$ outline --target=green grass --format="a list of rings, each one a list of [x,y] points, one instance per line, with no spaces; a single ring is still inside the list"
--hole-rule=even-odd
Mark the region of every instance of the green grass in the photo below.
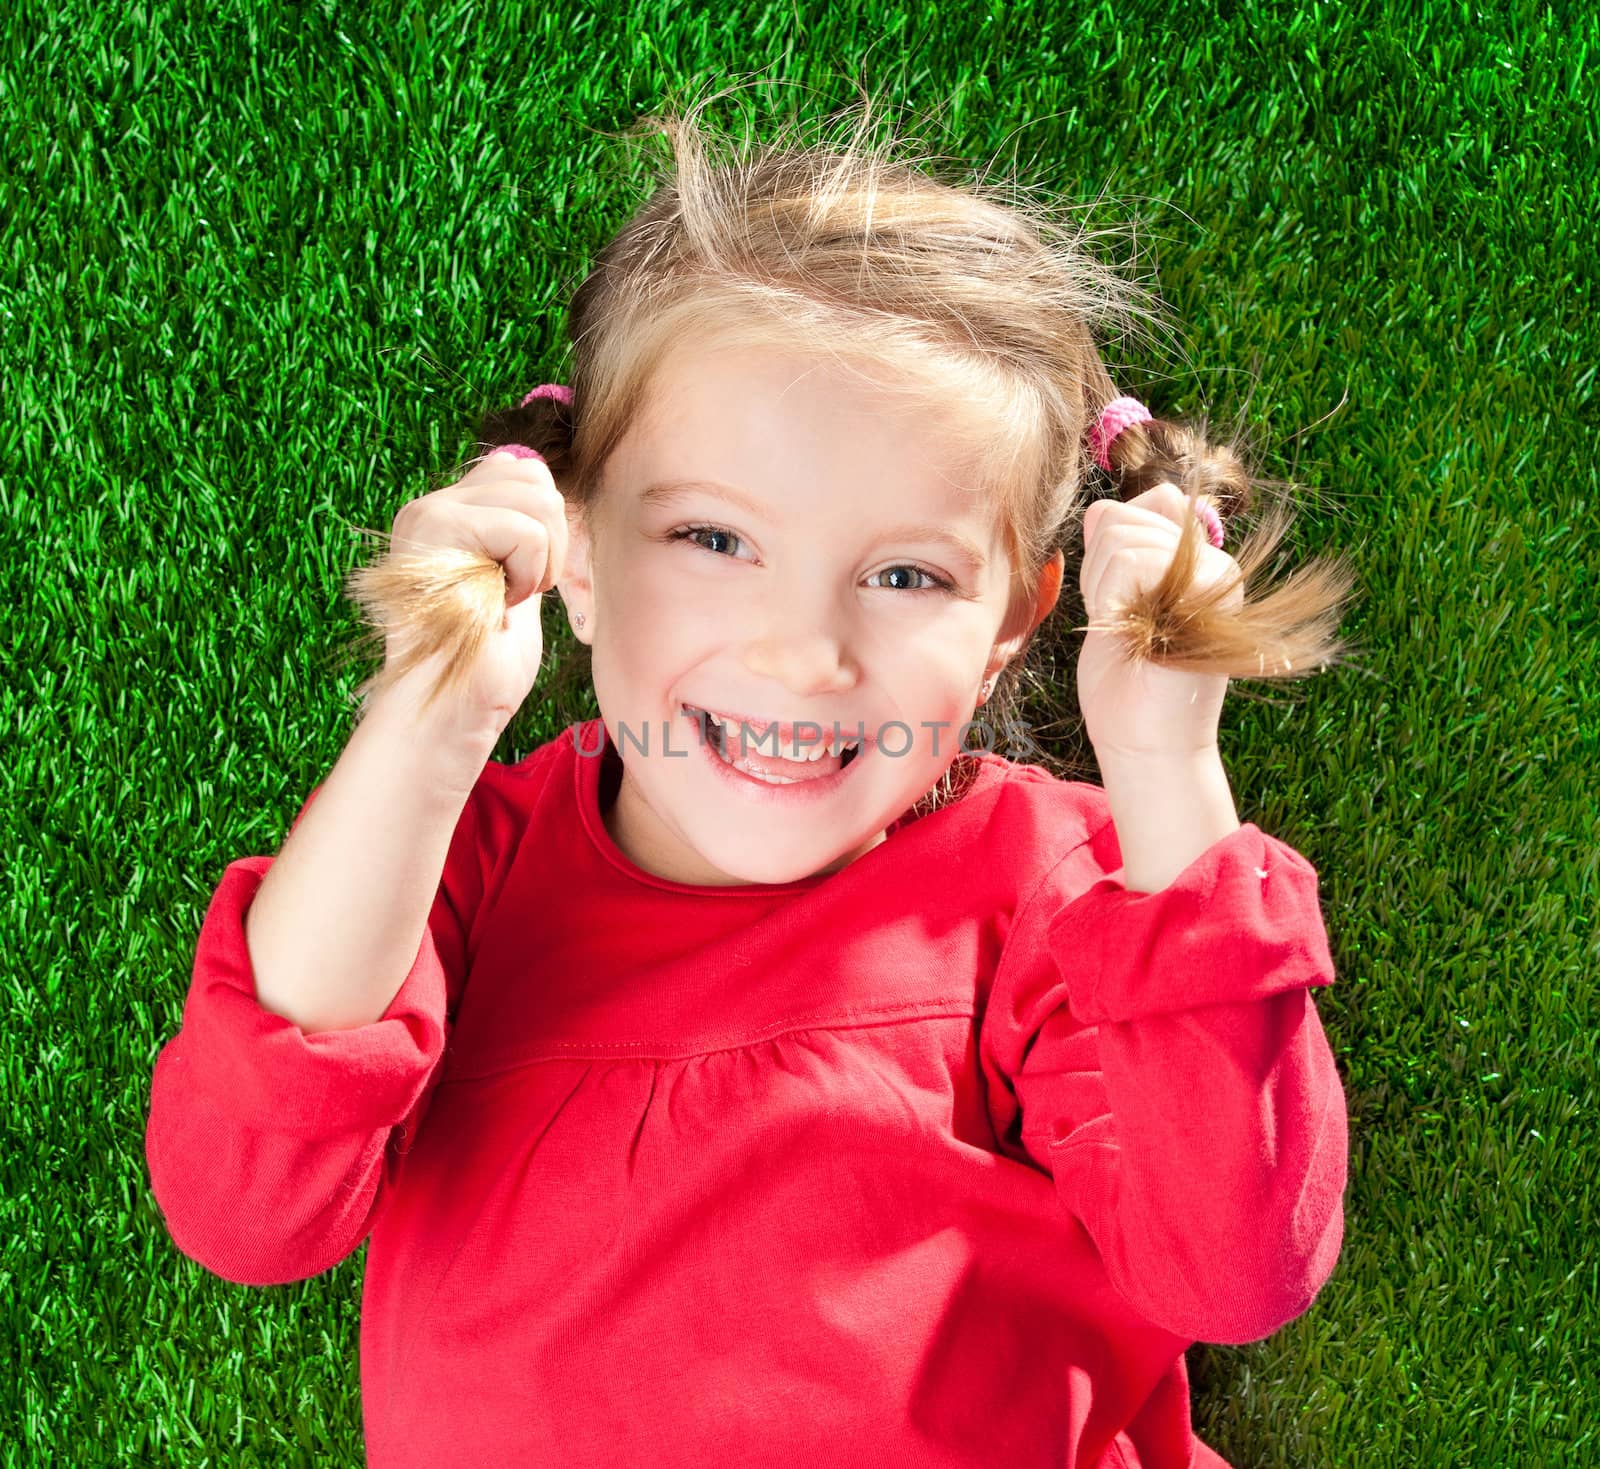
[[[1600,35],[1587,7],[1408,5],[1093,4],[896,10],[794,7],[607,9],[324,4],[11,8],[0,24],[4,509],[10,817],[0,1255],[5,1464],[361,1462],[357,1335],[362,1253],[320,1279],[262,1292],[226,1284],[175,1253],[150,1194],[141,1147],[152,1063],[177,1024],[204,907],[228,860],[276,850],[289,819],[344,746],[356,671],[329,672],[357,625],[340,580],[367,552],[349,527],[381,527],[471,451],[471,415],[561,374],[564,295],[639,197],[611,131],[694,82],[770,67],[781,104],[819,113],[854,100],[849,74],[914,111],[949,102],[940,151],[1021,171],[1109,222],[1137,209],[1146,269],[1184,327],[1178,360],[1118,359],[1118,380],[1165,411],[1245,419],[1267,471],[1306,487],[1291,554],[1346,553],[1361,589],[1344,627],[1362,660],[1264,700],[1229,699],[1222,744],[1241,812],[1316,864],[1340,979],[1316,1001],[1346,1083],[1352,1142],[1343,1257],[1311,1311],[1261,1344],[1192,1348],[1196,1429],[1239,1466],[1600,1465],[1595,1110],[1596,597],[1595,56]],[[511,760],[564,725],[568,711],[542,706],[507,731]]]

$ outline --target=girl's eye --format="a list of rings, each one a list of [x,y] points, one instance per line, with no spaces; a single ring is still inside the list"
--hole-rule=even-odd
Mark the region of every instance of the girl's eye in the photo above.
[[[926,584],[918,586],[890,587],[886,589],[914,592],[949,591],[952,585],[948,580],[912,563],[906,563],[888,568],[883,572],[873,574],[879,576],[907,573],[914,577],[922,577]]]
[[[906,572],[924,579],[925,585],[889,587],[885,589],[909,592],[952,591],[954,586],[951,581],[913,563],[904,563],[874,574],[880,576]],[[703,545],[696,537],[715,537],[738,544],[739,538],[726,528],[710,525],[693,525],[669,532],[668,541],[684,540],[696,545]],[[711,546],[705,544],[704,549],[712,550]]]
[[[696,525],[682,528],[671,532],[668,537],[669,541],[689,540],[692,544],[701,545],[700,541],[693,539],[698,536],[717,537],[737,542],[739,538],[724,528],[708,525]],[[713,549],[707,545],[704,549]]]

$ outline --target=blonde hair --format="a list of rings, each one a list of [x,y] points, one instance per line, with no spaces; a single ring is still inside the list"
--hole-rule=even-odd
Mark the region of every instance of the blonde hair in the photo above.
[[[939,418],[945,434],[965,435],[978,471],[972,487],[992,501],[1014,568],[1003,639],[1025,629],[1045,562],[1061,547],[1069,568],[1082,559],[1076,532],[1095,465],[1087,434],[1105,405],[1121,394],[1096,344],[1096,333],[1158,319],[1150,295],[1090,251],[1088,230],[1053,219],[1045,206],[977,180],[941,181],[917,162],[893,158],[893,140],[869,144],[872,102],[843,146],[807,143],[789,125],[770,142],[745,143],[720,161],[699,118],[712,97],[681,113],[670,106],[635,123],[631,135],[668,139],[672,163],[642,207],[601,251],[569,304],[571,406],[548,397],[485,415],[478,425],[482,448],[521,442],[542,453],[561,492],[591,522],[608,460],[629,428],[647,411],[657,366],[673,344],[749,344],[823,354]],[[1266,592],[1256,582],[1291,521],[1281,494],[1231,550],[1243,575],[1244,605],[1225,607],[1230,585],[1190,586],[1205,527],[1192,515],[1167,573],[1109,625],[1131,657],[1238,678],[1299,678],[1336,660],[1346,646],[1333,635],[1353,576],[1339,563],[1315,562]],[[505,609],[500,565],[462,551],[396,554],[350,573],[346,590],[397,656],[357,690],[363,706],[420,662],[444,653],[434,698],[456,689]],[[1123,499],[1170,480],[1191,498],[1210,496],[1234,540],[1243,515],[1259,508],[1273,482],[1251,477],[1237,442],[1213,443],[1205,426],[1156,419],[1125,430],[1111,445],[1112,476]],[[984,719],[1008,713],[1025,664],[1026,643],[1003,673]]]

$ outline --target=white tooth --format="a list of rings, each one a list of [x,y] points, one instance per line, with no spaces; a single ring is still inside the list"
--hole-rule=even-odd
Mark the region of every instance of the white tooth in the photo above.
[[[790,778],[769,774],[755,769],[746,761],[734,761],[735,767],[750,776],[766,783],[779,784],[796,783],[798,778]]]
[[[725,718],[710,711],[706,711],[710,723],[716,725],[722,736],[724,746],[730,748],[738,736],[738,725],[736,721]]]
[[[809,763],[828,757],[837,758],[850,749],[859,749],[861,742],[859,738],[853,739],[840,738],[836,740],[805,741],[797,747],[791,743],[788,747],[777,741],[777,757],[795,763]],[[722,730],[725,748],[734,749],[740,737],[741,727],[737,719],[706,710],[704,714]],[[774,742],[768,733],[757,734],[752,729],[746,740],[746,749],[769,755]]]

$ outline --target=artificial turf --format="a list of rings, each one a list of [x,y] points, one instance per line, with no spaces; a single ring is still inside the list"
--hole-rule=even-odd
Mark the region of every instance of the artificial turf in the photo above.
[[[820,113],[853,101],[852,74],[910,115],[941,113],[933,144],[976,167],[992,159],[1107,225],[1138,217],[1136,269],[1169,306],[1181,338],[1108,348],[1117,381],[1165,414],[1243,423],[1264,471],[1301,487],[1289,559],[1343,554],[1360,578],[1343,630],[1360,656],[1298,685],[1239,685],[1223,717],[1222,750],[1241,813],[1316,865],[1339,980],[1314,996],[1346,1085],[1352,1147],[1342,1259],[1310,1311],[1262,1343],[1191,1348],[1196,1430],[1241,1467],[1600,1464],[1595,1183],[1596,614],[1595,56],[1600,29],[1586,6],[1244,4],[538,8],[388,3],[75,5],[0,17],[0,330],[9,403],[4,439],[10,818],[0,1310],[11,1369],[0,1375],[0,1463],[233,1465],[361,1462],[357,1342],[362,1251],[319,1279],[262,1291],[228,1284],[176,1253],[149,1191],[142,1140],[155,1052],[176,1030],[204,907],[229,860],[271,851],[348,736],[356,671],[335,665],[358,626],[340,583],[403,501],[440,486],[471,452],[473,415],[564,377],[563,303],[596,251],[642,199],[643,174],[615,133],[693,83],[752,71],[782,82],[760,106]],[[533,697],[496,754],[511,761],[594,709],[578,683],[560,698]],[[1070,634],[1053,669],[1070,715]],[[553,659],[571,638],[547,615]]]

